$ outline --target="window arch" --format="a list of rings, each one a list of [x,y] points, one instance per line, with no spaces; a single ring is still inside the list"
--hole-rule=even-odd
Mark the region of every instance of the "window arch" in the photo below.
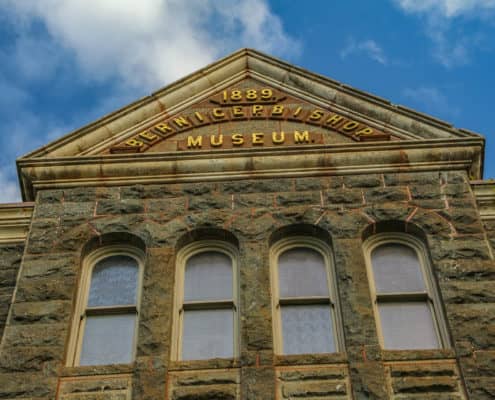
[[[428,255],[424,244],[413,236],[401,233],[383,233],[372,236],[365,243],[365,250],[370,288],[374,304],[375,317],[381,344],[384,349],[399,350],[435,349],[448,347],[448,336],[440,301]]]
[[[177,258],[177,268],[175,298],[175,312],[174,335],[172,355],[175,360],[195,360],[217,358],[230,358],[238,356],[238,334],[239,330],[238,315],[238,280],[237,251],[236,247],[229,243],[215,240],[206,240],[190,244],[179,251]]]
[[[126,363],[132,362],[135,357],[135,346],[139,313],[144,253],[140,250],[130,246],[111,245],[94,251],[84,259],[80,287],[77,301],[69,350],[68,365],[96,365]]]
[[[272,246],[270,255],[274,337],[275,353],[282,354],[329,353],[342,351],[343,347],[342,330],[335,275],[329,247],[321,240],[310,237],[295,236],[289,238],[281,239]]]

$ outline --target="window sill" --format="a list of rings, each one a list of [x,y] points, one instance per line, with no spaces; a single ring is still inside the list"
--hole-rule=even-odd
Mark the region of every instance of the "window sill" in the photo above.
[[[188,370],[207,369],[221,369],[236,368],[240,367],[239,359],[235,358],[213,358],[215,359],[197,360],[187,360],[171,361],[170,364],[169,370],[174,371]]]
[[[454,349],[442,349],[420,350],[388,350],[382,349],[381,353],[383,361],[417,361],[424,360],[447,359],[454,359],[456,356]]]
[[[339,352],[337,353],[309,354],[287,355],[274,355],[274,364],[277,366],[306,365],[331,364],[345,363],[348,361],[346,353]]]
[[[86,376],[107,375],[128,374],[133,372],[135,367],[135,362],[131,362],[133,363],[121,364],[95,365],[85,366],[65,366],[61,369],[60,373],[60,377],[71,377]]]

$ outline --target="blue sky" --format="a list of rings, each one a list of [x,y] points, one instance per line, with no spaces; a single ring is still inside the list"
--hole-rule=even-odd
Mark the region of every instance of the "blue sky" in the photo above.
[[[0,0],[0,202],[19,201],[15,163],[16,158],[139,98],[241,47],[255,48],[347,84],[448,121],[457,127],[469,129],[484,134],[487,140],[485,178],[495,178],[495,125],[493,121],[495,78],[495,0],[357,0],[339,1],[317,0],[297,1],[279,0],[104,0]]]

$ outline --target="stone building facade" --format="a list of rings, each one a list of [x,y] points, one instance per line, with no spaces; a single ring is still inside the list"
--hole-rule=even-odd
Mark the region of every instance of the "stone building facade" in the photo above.
[[[24,203],[0,205],[0,399],[62,400],[99,399],[340,399],[495,399],[495,181],[482,181],[484,142],[483,137],[251,50],[241,50],[165,88],[17,160]]]

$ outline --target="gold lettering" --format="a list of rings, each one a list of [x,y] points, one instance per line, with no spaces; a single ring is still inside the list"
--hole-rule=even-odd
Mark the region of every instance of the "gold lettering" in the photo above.
[[[363,136],[372,135],[374,132],[375,131],[371,128],[367,127],[358,131],[353,135],[358,136]]]
[[[232,143],[234,146],[238,146],[244,144],[244,140],[243,135],[237,133],[232,135]]]
[[[321,110],[315,110],[310,114],[309,119],[313,121],[319,121],[323,116],[323,111]]]
[[[294,117],[298,117],[302,110],[302,107],[298,107],[294,113],[293,115]]]
[[[273,116],[279,116],[283,114],[284,110],[284,106],[282,105],[274,105],[272,109],[271,114]]]
[[[218,108],[214,108],[212,111],[212,113],[213,117],[217,119],[221,119],[225,118],[225,114],[222,110]]]
[[[272,132],[272,142],[275,144],[279,144],[284,143],[285,139],[285,132],[281,131],[280,133],[276,132]]]
[[[155,140],[158,136],[157,135],[153,133],[148,130],[141,132],[138,136],[147,140],[151,141]]]
[[[264,106],[262,105],[253,105],[252,110],[252,115],[255,116],[261,116],[263,111]]]
[[[202,115],[200,114],[202,113],[196,112],[194,114],[198,121],[202,123],[203,121],[204,123],[204,119]]]
[[[162,133],[164,133],[164,134],[173,132],[173,129],[167,124],[161,123],[156,125],[153,127]]]
[[[344,125],[343,125],[342,129],[345,131],[349,132],[353,130],[359,126],[359,123],[355,121],[349,121]]]
[[[143,142],[138,140],[134,138],[131,138],[125,142],[126,144],[127,145],[133,147],[141,147],[145,144]]]
[[[216,140],[216,135],[211,135],[210,138],[210,142],[211,146],[216,147],[221,146],[223,143],[223,135],[221,134],[219,135],[218,136],[218,140]]]
[[[201,148],[202,146],[202,136],[198,136],[195,138],[192,136],[188,136],[187,141],[187,147],[190,148],[197,147]]]
[[[252,144],[255,145],[262,145],[263,143],[264,134],[262,133],[252,133]]]
[[[300,132],[298,131],[294,131],[294,140],[296,144],[303,143],[308,143],[310,142],[309,137],[309,132],[307,131]]]
[[[189,121],[184,117],[182,116],[180,116],[176,118],[175,117],[174,121],[176,125],[180,128],[191,125],[190,124]]]
[[[334,114],[325,121],[325,124],[334,125],[338,124],[342,119],[343,121],[343,117],[339,115],[335,114]]]
[[[234,117],[242,117],[244,116],[244,112],[242,107],[240,106],[233,106],[232,109],[232,113]]]

